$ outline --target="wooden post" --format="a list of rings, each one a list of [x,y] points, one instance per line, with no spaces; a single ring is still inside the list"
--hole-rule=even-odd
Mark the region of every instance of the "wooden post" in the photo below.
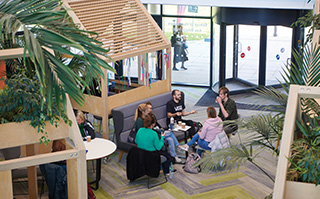
[[[28,178],[29,197],[31,199],[37,199],[38,192],[37,175],[36,166],[32,166],[27,168]],[[26,146],[26,154],[27,156],[31,156],[35,155],[35,145],[33,144]]]
[[[1,171],[0,174],[0,188],[1,198],[12,199],[13,197],[13,195],[12,180],[11,170],[7,170],[9,171]]]
[[[101,93],[102,101],[104,109],[103,107],[102,123],[103,137],[103,138],[108,139],[109,139],[109,135],[108,122],[109,119],[108,114],[108,86],[109,82],[105,82],[107,81],[107,71],[106,69],[102,69],[104,74],[105,79],[101,81],[102,86]]]
[[[312,39],[313,43],[313,47],[317,47],[316,46],[318,47],[320,43],[320,31],[319,29],[315,29],[314,34]],[[320,0],[315,0],[314,9],[314,15],[316,15],[320,13]]]
[[[80,151],[79,153],[73,154],[71,152],[70,157],[71,155],[75,156],[79,156],[78,158],[72,159],[67,160],[67,172],[68,192],[68,198],[71,199],[88,198],[87,191],[87,176],[86,161],[80,161],[86,159],[86,152],[84,151]]]
[[[169,91],[171,91],[171,84],[172,78],[171,73],[172,75],[171,71],[172,73],[171,68],[172,68],[171,65],[172,61],[171,63],[172,60],[171,59],[172,55],[171,57],[171,46],[167,48],[166,47],[166,52],[168,56],[168,61],[169,59],[168,63],[169,63],[166,69],[165,68],[166,74],[166,79],[168,83],[167,82],[168,90]]]

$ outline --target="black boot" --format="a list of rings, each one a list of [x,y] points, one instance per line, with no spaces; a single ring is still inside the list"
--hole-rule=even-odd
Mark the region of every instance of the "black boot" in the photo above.
[[[175,67],[174,66],[172,70],[174,71],[178,71],[180,70]]]
[[[181,69],[186,70],[187,70],[187,68],[183,66],[181,66]]]

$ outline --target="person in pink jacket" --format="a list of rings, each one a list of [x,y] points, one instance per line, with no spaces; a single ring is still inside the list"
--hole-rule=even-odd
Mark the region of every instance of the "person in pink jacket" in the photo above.
[[[210,142],[214,140],[217,134],[221,133],[223,130],[222,120],[218,117],[217,116],[216,111],[214,107],[208,107],[207,110],[208,119],[205,122],[202,129],[198,131],[188,143],[184,145],[181,145],[178,147],[185,151],[188,151],[189,147],[197,141],[197,144],[203,149],[211,151],[211,148],[208,146]],[[201,156],[202,151],[198,149],[197,153]]]

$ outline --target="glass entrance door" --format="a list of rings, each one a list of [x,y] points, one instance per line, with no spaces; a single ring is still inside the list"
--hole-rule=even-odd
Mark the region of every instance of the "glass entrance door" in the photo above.
[[[260,38],[260,26],[246,25],[227,25],[226,30],[226,85],[230,90],[230,91],[247,89],[258,85],[259,69]]]
[[[258,84],[259,70],[259,64],[260,42],[260,26],[246,25],[239,25],[238,40],[238,78],[245,81],[246,82],[255,86],[259,85]]]

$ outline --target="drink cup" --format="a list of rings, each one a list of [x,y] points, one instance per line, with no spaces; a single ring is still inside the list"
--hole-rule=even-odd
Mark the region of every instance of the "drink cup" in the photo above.
[[[183,130],[184,128],[185,130],[186,123],[182,123],[181,125]]]
[[[178,125],[181,126],[182,126],[182,121],[178,121]]]
[[[87,137],[87,142],[91,142],[91,136],[87,136],[86,139]]]

